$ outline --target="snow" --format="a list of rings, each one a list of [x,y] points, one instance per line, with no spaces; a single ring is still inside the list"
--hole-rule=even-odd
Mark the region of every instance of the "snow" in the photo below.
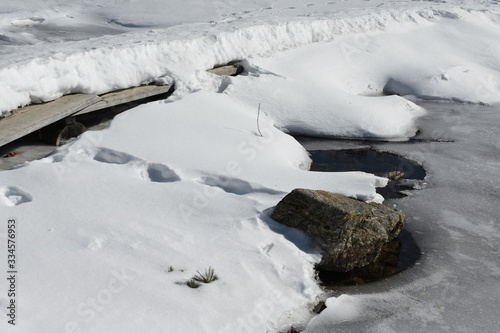
[[[321,315],[314,318],[309,325],[311,327],[319,326],[328,327],[335,327],[343,323],[352,321],[355,318],[360,315],[361,302],[360,298],[344,294],[336,298],[332,297],[327,299],[325,303],[326,309],[321,314]]]
[[[335,59],[331,59],[331,53],[337,51],[338,44],[334,43],[325,45],[320,48],[303,48],[298,52],[292,52],[283,57],[275,57],[272,61],[265,64],[265,72],[261,73],[257,70],[249,77],[239,77],[230,80],[231,84],[224,92],[245,101],[249,106],[262,104],[262,110],[275,120],[277,126],[285,131],[297,134],[345,137],[351,138],[358,137],[400,140],[408,139],[416,133],[414,122],[417,117],[424,114],[424,110],[413,103],[398,96],[365,96],[347,92],[341,88],[337,88],[342,71],[337,68]],[[285,63],[287,68],[282,68],[281,63]],[[312,64],[322,64],[317,67]],[[332,60],[333,66],[329,65]]]
[[[74,326],[84,331],[108,331],[135,332],[146,322],[150,331],[172,326],[172,331],[235,331],[242,325],[256,331],[279,330],[296,322],[303,323],[310,318],[309,309],[321,292],[314,279],[313,263],[319,260],[319,249],[301,233],[280,225],[269,218],[269,208],[295,186],[332,190],[365,200],[382,201],[374,187],[386,184],[386,179],[359,172],[333,175],[305,171],[310,162],[305,151],[294,139],[275,128],[265,119],[261,120],[262,137],[257,134],[255,110],[226,95],[201,91],[187,95],[172,103],[159,102],[141,106],[116,117],[107,130],[89,132],[45,158],[0,174],[2,184],[16,183],[17,193],[29,195],[30,200],[18,200],[4,194],[6,206],[14,206],[10,213],[20,220],[19,234],[23,242],[23,281],[20,313],[34,320],[18,321],[22,330],[58,331]],[[214,267],[220,279],[195,291],[180,283],[210,266]],[[124,271],[127,278],[122,289],[113,279]],[[37,305],[59,296],[64,297],[49,307],[41,308]],[[55,311],[59,315],[50,321],[35,318],[49,318]],[[39,280],[49,285],[40,291]],[[133,321],[123,320],[123,309],[128,309],[125,315]],[[55,283],[53,272],[60,272]],[[113,293],[112,286],[121,291]]]
[[[498,1],[308,1],[183,1],[48,1],[8,2],[0,11],[0,112],[3,117],[19,106],[51,100],[68,93],[99,93],[154,82],[176,82],[176,92],[167,100],[140,106],[118,115],[107,129],[88,132],[44,158],[0,173],[0,218],[18,220],[19,274],[18,318],[16,332],[283,332],[293,326],[310,332],[353,331],[379,332],[416,331],[494,332],[498,324],[499,234],[496,219],[499,183],[492,176],[498,169],[498,122],[500,95]],[[329,190],[367,201],[383,202],[375,190],[388,180],[361,172],[325,173],[307,171],[311,161],[303,147],[289,134],[389,140],[378,148],[402,153],[422,162],[429,172],[429,186],[407,199],[392,202],[408,214],[408,227],[425,254],[417,266],[390,279],[353,289],[344,289],[326,300],[327,309],[315,318],[311,309],[325,295],[315,278],[314,265],[320,258],[320,249],[305,235],[270,219],[271,210],[288,191],[300,187]],[[242,76],[220,78],[205,70],[232,60],[242,60],[246,70]],[[194,290],[184,284],[193,276],[212,266],[220,279]],[[414,136],[420,128],[421,144],[392,143]],[[9,301],[4,284],[0,284],[0,307],[5,309]],[[421,100],[441,100],[494,105],[425,103]],[[0,230],[1,249],[6,247],[7,231]],[[3,318],[2,332],[12,329]]]

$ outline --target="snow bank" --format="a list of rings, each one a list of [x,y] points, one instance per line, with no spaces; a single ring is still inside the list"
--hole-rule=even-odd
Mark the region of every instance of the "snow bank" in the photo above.
[[[153,82],[156,78],[169,76],[177,82],[178,94],[199,90],[221,91],[228,86],[227,92],[256,107],[260,101],[280,128],[293,133],[350,137],[369,137],[396,140],[405,139],[415,134],[414,120],[424,112],[415,105],[399,97],[380,97],[366,96],[387,93],[431,99],[449,99],[474,102],[495,103],[500,101],[500,74],[494,62],[500,43],[496,37],[498,26],[492,13],[450,8],[446,11],[426,9],[380,11],[369,14],[331,19],[308,18],[300,21],[272,22],[264,24],[237,25],[233,28],[216,26],[209,28],[210,33],[200,34],[197,25],[188,29],[190,36],[168,35],[170,28],[112,37],[106,36],[86,42],[66,43],[47,57],[37,57],[0,70],[0,112],[5,117],[13,109],[19,106],[52,100],[66,94],[77,93],[97,94]],[[259,78],[221,79],[204,71],[209,68],[236,59],[249,59],[248,69],[261,68],[252,73]],[[287,68],[279,67],[280,52],[300,46],[329,41],[310,56],[307,48],[285,53]],[[472,29],[475,37],[467,42],[461,41]],[[93,48],[82,52],[74,52],[83,45]]]
[[[478,46],[488,43],[490,52],[494,52],[498,47],[498,41],[493,38],[496,26],[487,13],[469,13],[458,8],[447,12],[421,9],[412,11],[386,11],[349,18],[335,19],[306,19],[298,21],[238,27],[231,31],[226,31],[217,26],[209,28],[210,34],[200,34],[199,27],[190,28],[191,38],[177,39],[169,35],[169,30],[153,30],[137,35],[126,35],[111,39],[105,36],[84,43],[86,48],[94,46],[92,50],[74,53],[82,46],[82,42],[66,43],[62,46],[53,46],[52,55],[24,61],[12,67],[4,63],[0,75],[0,110],[5,117],[15,107],[35,102],[47,101],[69,93],[98,93],[147,83],[160,76],[171,75],[175,80],[184,82],[190,89],[207,88],[214,84],[202,71],[214,65],[237,59],[271,55],[277,52],[306,44],[330,41],[348,33],[354,39],[346,40],[340,46],[347,57],[343,62],[353,61],[352,56],[359,56],[356,62],[362,62],[362,58],[369,59],[371,50],[370,39],[365,33],[397,27],[435,27],[433,34],[427,34],[425,44],[430,45],[429,50],[435,53],[442,49],[431,48],[441,42],[435,37],[442,38],[438,31],[444,27],[461,27],[465,30],[472,26],[484,32],[483,37],[476,46],[457,42],[463,34],[457,34],[448,39],[447,43],[457,59],[462,59],[465,52],[469,60],[481,50]],[[408,47],[393,55],[390,64],[400,68],[407,66],[412,75],[406,76],[420,82],[422,68],[432,63],[427,59],[416,66],[407,58],[407,54],[417,54],[422,44],[407,43]],[[486,88],[497,91],[498,73],[492,75]],[[408,85],[420,95],[419,88],[395,76],[390,81]],[[484,70],[467,74],[480,80]],[[483,101],[496,102],[498,94]],[[450,63],[448,56],[439,60],[444,64]],[[398,33],[389,31],[390,36],[405,37]],[[454,93],[453,78],[447,81]],[[380,78],[382,84],[387,83],[390,78]],[[482,65],[489,69],[486,58]],[[361,42],[367,42],[366,47],[362,47]],[[458,82],[463,82],[462,77],[457,77]]]
[[[318,136],[381,138],[389,140],[404,140],[414,135],[417,130],[413,120],[424,114],[424,110],[411,102],[397,96],[380,97],[357,95],[346,92],[336,87],[337,80],[336,76],[326,77],[323,81],[319,73],[332,70],[328,64],[315,61],[315,53],[311,52],[311,58],[305,63],[293,55],[288,54],[284,56],[278,57],[266,66],[266,70],[272,70],[272,74],[261,74],[231,79],[232,83],[225,92],[255,107],[260,103],[264,112],[274,119],[278,128],[291,133]],[[281,61],[290,66],[287,71],[273,71]],[[337,45],[331,45],[334,50]],[[306,66],[307,70],[301,71]]]
[[[244,28],[238,28],[232,32],[217,32],[203,37],[184,39],[166,39],[160,35],[169,31],[157,31],[149,37],[155,41],[134,40],[134,36],[122,38],[114,38],[111,46],[98,45],[109,41],[105,38],[86,44],[87,48],[97,43],[98,48],[80,53],[72,54],[75,49],[67,50],[67,44],[61,52],[47,57],[36,58],[16,66],[5,66],[0,72],[0,93],[0,110],[5,117],[14,107],[45,101],[49,101],[68,93],[101,93],[151,82],[156,77],[170,75],[177,81],[184,82],[191,89],[207,88],[207,80],[212,81],[202,72],[216,64],[226,63],[231,60],[270,54],[308,43],[331,40],[340,33],[373,30],[399,20],[388,13],[353,19],[347,22],[330,20],[288,22],[280,24],[266,24]],[[405,15],[401,20],[410,21],[411,15]],[[193,31],[194,36],[200,35],[198,31]]]
[[[280,53],[270,58],[254,57],[248,65],[249,75],[226,80],[224,92],[255,106],[261,103],[266,113],[275,120],[278,127],[297,134],[350,137],[368,137],[400,140],[413,136],[416,130],[415,119],[425,113],[420,107],[394,94],[409,96],[412,98],[480,103],[500,103],[500,74],[496,51],[500,46],[497,36],[498,27],[487,14],[456,11],[456,16],[430,20],[419,17],[416,24],[396,24],[387,26],[385,32],[373,31],[362,34],[344,34],[331,42],[306,46]]]

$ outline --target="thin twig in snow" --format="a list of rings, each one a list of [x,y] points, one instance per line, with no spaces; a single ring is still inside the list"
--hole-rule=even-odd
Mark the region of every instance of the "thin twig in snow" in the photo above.
[[[260,111],[260,104],[259,102],[258,108],[257,123],[257,125],[258,131],[261,137],[263,137],[262,133],[261,132],[259,123]]]

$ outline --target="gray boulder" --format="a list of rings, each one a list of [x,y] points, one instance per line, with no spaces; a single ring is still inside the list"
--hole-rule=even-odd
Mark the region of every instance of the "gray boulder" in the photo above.
[[[303,230],[319,243],[324,252],[321,261],[318,265],[319,269],[338,272],[345,272],[367,265],[375,260],[386,243],[397,237],[404,225],[404,214],[400,211],[377,203],[367,203],[338,194],[325,191],[302,189],[295,189],[281,200],[276,207],[271,217],[275,220],[285,225]]]

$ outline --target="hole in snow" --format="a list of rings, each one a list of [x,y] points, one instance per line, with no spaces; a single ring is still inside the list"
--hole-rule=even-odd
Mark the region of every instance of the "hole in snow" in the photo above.
[[[425,184],[423,181],[426,175],[425,169],[419,164],[396,154],[382,152],[369,148],[363,148],[359,149],[344,149],[322,150],[311,150],[309,152],[313,161],[310,171],[340,172],[349,171],[361,171],[378,175],[384,177],[389,178],[389,182],[387,186],[383,188],[378,188],[376,191],[387,199],[392,198],[401,198],[408,194],[407,190],[421,189]]]

